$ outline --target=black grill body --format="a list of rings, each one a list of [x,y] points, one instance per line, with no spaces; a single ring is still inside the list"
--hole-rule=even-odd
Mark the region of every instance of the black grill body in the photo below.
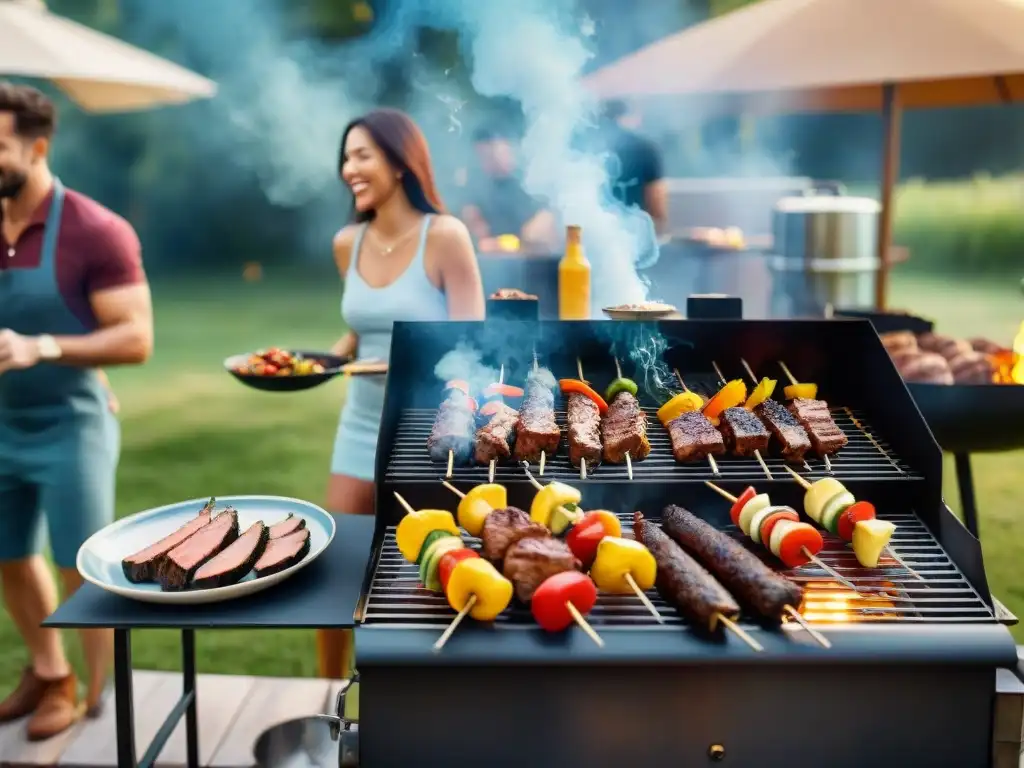
[[[356,627],[361,686],[360,754],[364,765],[623,766],[699,765],[720,760],[736,766],[984,766],[990,763],[995,668],[1017,664],[1013,636],[995,619],[979,546],[941,500],[941,453],[868,321],[718,321],[396,324],[377,460],[377,528]],[[513,607],[489,627],[466,620],[439,654],[431,646],[454,615],[443,598],[419,588],[416,571],[396,550],[393,527],[403,514],[392,494],[397,491],[414,506],[454,509],[457,499],[439,483],[447,467],[429,462],[425,444],[442,391],[433,367],[460,342],[473,346],[493,368],[505,365],[505,382],[521,386],[535,358],[559,377],[576,377],[578,356],[587,379],[600,389],[616,375],[613,355],[641,387],[641,403],[649,413],[650,457],[633,465],[633,482],[622,465],[601,465],[583,481],[568,463],[563,442],[558,455],[547,461],[543,480],[560,479],[582,489],[585,508],[610,508],[620,515],[626,531],[634,508],[656,521],[666,503],[677,503],[737,537],[725,502],[703,484],[709,479],[737,494],[749,485],[801,510],[803,493],[777,457],[766,456],[770,480],[755,459],[720,458],[716,477],[708,464],[677,465],[654,412],[665,393],[659,385],[676,368],[691,389],[707,392],[719,386],[716,366],[727,379],[744,377],[743,359],[757,374],[786,382],[779,359],[801,380],[815,382],[850,442],[828,465],[814,458],[798,470],[812,481],[830,471],[858,498],[873,501],[880,516],[898,524],[891,547],[921,578],[894,563],[870,570],[860,569],[851,551],[829,537],[820,558],[856,586],[860,599],[813,565],[786,573],[806,586],[805,615],[834,645],[824,650],[791,624],[772,630],[745,616],[741,623],[766,649],[756,654],[734,636],[715,641],[700,637],[666,604],[650,594],[666,621],[659,626],[635,598],[602,596],[589,619],[607,645],[600,649],[578,630],[551,636],[535,627],[525,606]],[[521,468],[506,465],[495,473],[514,504],[528,509],[534,491]],[[487,480],[487,467],[456,467],[452,483],[464,490]],[[648,358],[667,361],[661,372],[642,366]]]

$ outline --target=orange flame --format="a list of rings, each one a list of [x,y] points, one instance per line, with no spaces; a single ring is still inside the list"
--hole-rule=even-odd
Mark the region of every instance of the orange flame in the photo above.
[[[1024,322],[1022,322],[1013,343],[1013,354],[1015,361],[1010,374],[1010,380],[1014,383],[1024,385]]]

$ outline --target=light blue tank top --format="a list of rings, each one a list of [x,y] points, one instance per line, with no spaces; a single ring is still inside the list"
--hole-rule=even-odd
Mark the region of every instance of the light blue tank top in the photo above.
[[[448,318],[446,295],[431,283],[425,268],[425,245],[432,216],[428,214],[424,218],[415,255],[403,273],[389,285],[379,288],[370,287],[358,272],[360,249],[367,225],[363,225],[356,236],[346,278],[341,310],[344,321],[359,337],[358,358],[388,360],[390,353],[393,324],[398,321],[442,321]],[[340,427],[339,446],[345,453],[360,452],[359,462],[371,461],[376,444],[383,407],[385,376],[364,376],[350,379]]]

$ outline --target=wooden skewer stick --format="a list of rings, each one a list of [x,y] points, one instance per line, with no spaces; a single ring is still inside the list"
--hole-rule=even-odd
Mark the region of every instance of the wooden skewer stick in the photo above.
[[[622,378],[622,373],[619,361],[617,357],[613,358],[615,366],[616,372],[616,378]]]
[[[636,582],[631,574],[629,573],[625,574],[626,581],[642,603],[652,615],[658,623],[664,623],[664,619],[650,600]]]
[[[716,375],[723,386],[727,383],[726,379],[725,379],[723,374],[716,361],[712,361],[712,365],[715,371]]]
[[[832,647],[831,642],[822,634],[812,627],[800,613],[790,605],[784,605],[783,610],[813,638],[817,642],[824,648],[829,649]]]
[[[631,456],[629,452],[625,453],[625,457],[627,468],[628,479],[631,481],[633,480],[633,469],[632,465]]]
[[[447,468],[445,477],[449,479],[453,476],[454,459],[454,453],[453,449],[449,449],[448,453]]]
[[[773,476],[770,470],[762,456],[759,450],[755,450],[754,455],[756,459],[759,463],[762,469],[766,476],[770,480],[774,480]]]
[[[450,483],[443,479],[441,484],[461,499],[465,497],[466,494]]]
[[[806,547],[802,547],[802,553],[810,561],[823,570],[832,578],[848,589],[854,592],[858,592],[857,587],[851,582],[836,571],[830,566],[815,555]],[[733,503],[737,502],[737,497],[709,481],[705,481],[705,485],[713,490],[725,499]],[[800,476],[790,470],[800,481],[805,482]]]
[[[783,361],[779,360],[778,363],[781,369],[790,382],[791,385],[795,385],[799,383],[794,376],[790,370]]]
[[[492,458],[489,463],[488,474],[488,482],[493,484],[495,475],[496,463],[496,459]]]
[[[753,650],[756,652],[764,652],[763,646],[732,620],[719,612],[713,615],[713,618],[722,623],[727,629],[735,634]]]
[[[590,638],[598,647],[604,647],[604,641],[587,621],[583,615],[579,611],[571,602],[567,601],[566,604],[567,609],[577,624]]]
[[[580,381],[586,383],[582,367],[581,359],[578,356],[576,359],[578,378]],[[580,463],[580,480],[586,480],[586,465],[585,458],[581,456]]]
[[[434,644],[433,649],[436,652],[441,651],[446,643],[462,621],[469,613],[476,603],[477,599],[476,595],[471,595],[462,610],[453,619],[444,632]]]
[[[713,474],[717,477],[720,477],[720,472],[716,461],[713,455],[709,454],[706,457]],[[690,391],[677,368],[672,370],[684,392],[690,392]]]
[[[578,378],[582,382],[586,383],[583,372],[581,360],[578,356],[576,359]]]
[[[538,357],[535,350],[534,352],[533,357],[533,370],[535,373],[539,370],[539,366]]]
[[[523,460],[524,470],[530,482],[536,490],[540,490],[544,486],[537,481],[529,470],[529,463]]]
[[[824,454],[822,457],[825,465],[826,471],[830,474],[834,474],[830,459],[828,454]]]
[[[741,358],[740,361],[746,372],[749,377],[756,387],[758,381],[752,369],[744,358]]]
[[[394,492],[395,497],[399,503],[404,509],[407,514],[413,514],[415,511],[411,506],[398,492]]]
[[[546,460],[546,451],[541,453],[539,463],[539,475],[543,477],[544,473]]]
[[[586,473],[586,462],[585,457],[580,457],[580,479],[585,480],[587,476]]]
[[[888,544],[885,549],[885,553],[899,565],[903,568],[908,571],[911,576],[917,580],[923,581],[927,581],[924,577],[905,562]]]

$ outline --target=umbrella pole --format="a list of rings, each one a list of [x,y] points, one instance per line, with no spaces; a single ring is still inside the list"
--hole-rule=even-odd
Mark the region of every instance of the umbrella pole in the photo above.
[[[899,174],[902,112],[898,88],[893,84],[884,84],[883,89],[882,117],[883,121],[883,161],[881,179],[881,208],[878,230],[877,253],[879,267],[876,277],[876,306],[879,311],[886,309],[889,272],[891,267],[890,250],[892,239],[893,209],[893,199]]]

